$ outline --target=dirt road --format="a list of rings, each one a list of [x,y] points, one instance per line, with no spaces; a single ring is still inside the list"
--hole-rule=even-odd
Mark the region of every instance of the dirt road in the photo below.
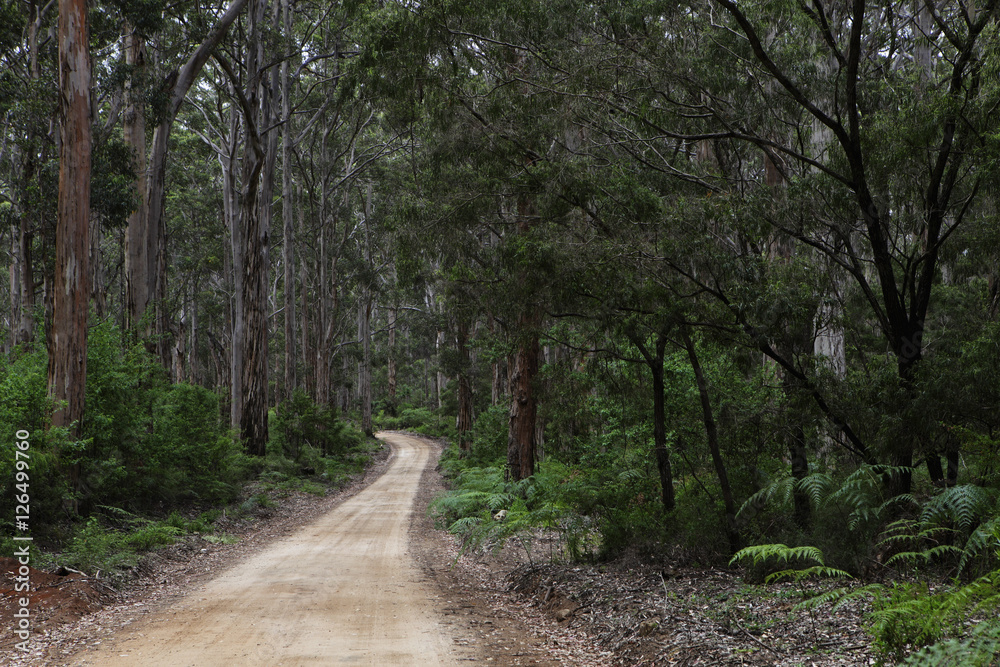
[[[452,653],[452,641],[435,608],[435,590],[424,582],[407,554],[407,528],[420,477],[430,457],[431,444],[395,433],[381,436],[394,447],[394,458],[388,471],[360,493],[317,520],[194,591],[170,607],[129,629],[109,647],[77,654],[69,663],[76,665],[162,666],[166,667],[252,665],[336,665],[421,666],[458,664]]]

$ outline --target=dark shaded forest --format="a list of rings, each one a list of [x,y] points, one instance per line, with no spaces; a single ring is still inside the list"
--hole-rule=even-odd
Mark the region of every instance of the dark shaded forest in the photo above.
[[[749,580],[850,576],[865,583],[812,604],[867,600],[872,637],[887,658],[919,664],[989,664],[1000,647],[1000,470],[1000,223],[1000,42],[997,1],[752,0],[371,3],[235,0],[228,4],[131,0],[1,0],[0,13],[0,260],[9,278],[0,285],[0,484],[5,524],[15,525],[14,499],[29,481],[35,546],[87,567],[115,548],[148,549],[239,500],[247,483],[302,488],[332,486],[362,464],[377,429],[416,431],[450,441],[443,465],[454,489],[435,504],[441,520],[473,546],[555,530],[569,559],[600,561],[631,553],[655,562],[744,567]],[[30,433],[30,470],[17,467],[15,433]]]

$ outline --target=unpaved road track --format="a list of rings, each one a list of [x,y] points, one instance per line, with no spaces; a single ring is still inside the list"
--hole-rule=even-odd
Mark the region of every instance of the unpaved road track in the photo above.
[[[194,591],[167,608],[124,632],[108,647],[75,655],[69,664],[165,667],[255,665],[376,665],[380,667],[459,664],[450,652],[453,644],[434,604],[435,590],[425,583],[407,554],[407,529],[421,474],[430,459],[432,444],[399,434],[380,435],[394,447],[394,458],[388,471],[361,492],[312,523]]]

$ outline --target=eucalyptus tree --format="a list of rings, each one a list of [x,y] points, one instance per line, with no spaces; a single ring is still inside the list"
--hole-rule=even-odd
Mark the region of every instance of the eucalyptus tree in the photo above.
[[[0,199],[4,206],[4,220],[11,224],[10,302],[11,344],[22,345],[32,340],[35,332],[35,308],[37,304],[37,276],[41,273],[43,282],[47,273],[38,266],[51,248],[56,211],[52,204],[57,198],[56,153],[57,75],[55,69],[57,44],[52,35],[52,27],[57,19],[57,4],[34,2],[29,4],[5,3],[0,10],[0,57],[3,63],[3,72],[0,76],[0,104],[4,117],[0,166]]]
[[[692,232],[710,234],[714,242],[678,245],[661,259],[699,288],[721,300],[748,340],[776,362],[796,393],[806,393],[829,419],[845,448],[860,458],[910,466],[923,429],[932,427],[913,412],[927,328],[937,326],[930,318],[942,251],[990,196],[984,186],[989,175],[991,125],[988,111],[996,105],[996,87],[984,83],[995,51],[995,2],[974,10],[961,3],[932,3],[918,10],[858,2],[847,8],[774,2],[740,4],[722,0],[679,7],[656,4],[588,9],[583,23],[589,55],[572,68],[552,55],[546,66],[565,73],[558,87],[576,102],[578,122],[599,138],[604,160],[632,160],[650,175],[661,174],[665,180],[651,189],[676,204],[673,219],[681,224],[703,215],[707,224]],[[883,427],[860,429],[830,397],[836,392],[816,374],[817,363],[790,342],[793,332],[766,303],[793,305],[814,338],[821,302],[864,303],[859,319],[876,328],[894,359],[903,400],[892,408],[905,414],[898,429],[877,449],[867,444],[883,439]],[[822,267],[833,276],[825,285],[806,280],[798,301],[753,287],[759,276],[781,273],[772,260],[782,244],[799,247],[797,263]],[[871,353],[872,344],[854,326],[853,342]],[[896,491],[906,490],[910,475],[904,471],[896,479]],[[686,195],[677,198],[677,184],[686,184]]]
[[[89,311],[89,297],[91,129],[91,70],[85,1],[79,0],[60,0],[58,36],[60,145],[59,195],[56,229],[56,254],[49,380],[50,395],[57,405],[53,417],[53,425],[68,427],[79,423],[83,415],[86,380],[87,319]]]
[[[190,55],[176,55],[176,61],[166,62],[161,58],[158,63],[162,70],[159,84],[151,87],[155,125],[148,151],[145,142],[145,118],[139,118],[140,110],[134,98],[134,83],[130,89],[129,109],[126,115],[126,139],[132,146],[136,159],[137,187],[140,191],[140,204],[130,220],[127,237],[128,313],[133,326],[138,326],[150,304],[163,300],[166,290],[165,229],[163,225],[165,186],[165,172],[170,133],[181,105],[214,50],[225,37],[229,28],[245,8],[248,0],[234,0],[222,9],[214,8],[204,14],[186,14],[171,17],[170,27],[180,31],[179,44],[188,44],[187,28],[191,27],[204,36]],[[126,61],[139,84],[145,66],[142,34],[134,23],[126,23]],[[164,344],[167,331],[167,314],[160,309],[155,324],[162,360],[166,355]]]
[[[732,96],[706,85],[705,90],[718,94],[703,110],[714,118],[718,134],[757,145],[803,191],[795,203],[799,214],[779,206],[780,215],[767,215],[769,222],[805,246],[825,254],[861,294],[896,363],[909,421],[919,416],[909,411],[918,391],[918,368],[925,354],[942,249],[987,196],[982,187],[989,173],[985,152],[995,125],[990,115],[998,100],[996,88],[983,83],[996,44],[996,1],[973,7],[962,1],[928,2],[921,6],[869,4],[860,0],[845,8],[815,2],[812,7],[766,3],[744,6],[725,0],[711,3],[724,11],[725,20],[714,33],[731,65],[765,84],[749,91],[754,106],[766,104],[765,120],[751,126]],[[890,462],[911,467],[916,446],[924,438],[918,428],[901,427],[887,442]],[[908,471],[898,476],[894,489],[903,493],[910,487]],[[780,135],[764,128],[780,124],[796,131]],[[826,133],[829,143],[815,139]]]

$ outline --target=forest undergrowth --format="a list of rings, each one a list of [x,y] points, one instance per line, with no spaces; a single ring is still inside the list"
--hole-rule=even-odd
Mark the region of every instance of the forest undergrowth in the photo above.
[[[236,434],[225,426],[218,393],[191,383],[169,384],[162,368],[143,345],[128,341],[114,325],[103,323],[91,328],[88,355],[87,409],[77,437],[71,437],[69,429],[46,426],[44,419],[50,411],[46,394],[46,353],[38,345],[0,360],[0,428],[5,432],[28,431],[30,437],[30,493],[31,563],[38,569],[64,567],[99,576],[116,586],[128,584],[145,554],[195,535],[214,543],[236,539],[216,524],[254,518],[292,490],[322,496],[343,486],[352,476],[362,471],[380,445],[300,392],[271,410],[269,446],[265,457],[248,457]],[[5,441],[0,464],[0,490],[5,498],[13,497],[18,479],[12,441]],[[16,545],[9,534],[0,538],[6,553],[13,553]],[[12,526],[15,508],[5,503],[3,521]]]
[[[834,473],[813,473],[799,480],[780,477],[747,498],[738,514],[749,545],[734,554],[728,551],[718,510],[707,496],[692,500],[689,511],[665,515],[656,495],[655,479],[634,454],[622,453],[613,461],[597,453],[599,466],[582,457],[571,463],[554,456],[542,460],[533,476],[515,483],[505,479],[503,410],[481,415],[470,449],[449,446],[440,463],[452,489],[435,500],[431,509],[438,525],[459,537],[464,552],[497,554],[505,548],[519,551],[532,570],[558,565],[608,568],[622,558],[641,561],[641,576],[669,573],[701,571],[707,575],[724,568],[743,578],[742,595],[758,603],[785,597],[798,589],[792,613],[805,616],[855,614],[878,664],[933,665],[993,665],[1000,654],[1000,589],[1000,524],[997,493],[988,487],[968,483],[939,489],[917,473],[912,494],[889,497],[884,480],[900,471],[887,466],[860,465]],[[753,527],[792,513],[795,493],[807,494],[812,512],[808,529],[790,524],[782,531],[753,531]],[[781,534],[791,546],[763,540]],[[681,481],[678,496],[690,492]]]

